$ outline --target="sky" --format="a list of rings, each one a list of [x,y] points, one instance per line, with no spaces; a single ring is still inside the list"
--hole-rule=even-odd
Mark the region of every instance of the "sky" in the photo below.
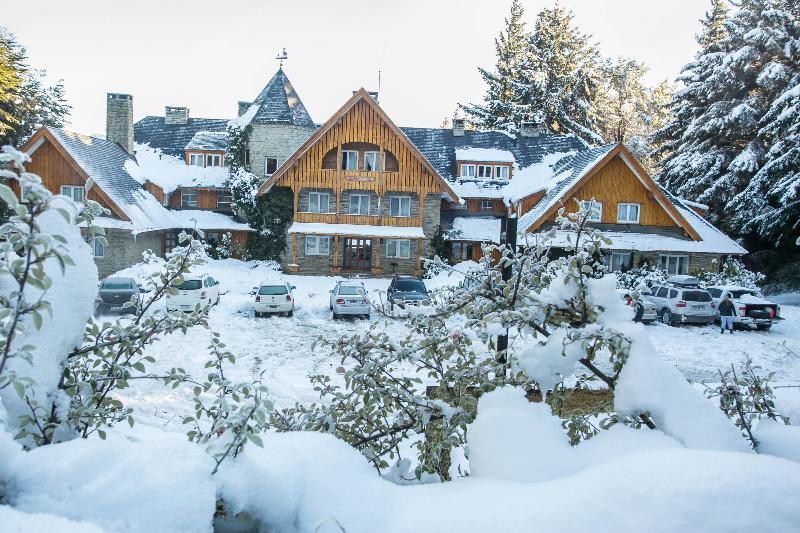
[[[289,57],[283,67],[316,123],[325,122],[357,88],[376,89],[381,71],[380,103],[399,126],[437,127],[455,112],[458,103],[480,102],[486,88],[476,67],[493,67],[495,60],[494,41],[509,10],[510,0],[298,0],[281,2],[272,0],[140,0],[132,1],[86,0],[39,0],[30,3],[16,2],[4,7],[1,21],[28,49],[30,65],[47,70],[49,80],[63,80],[71,110],[69,129],[83,133],[102,134],[105,129],[105,93],[116,92],[133,94],[135,121],[147,115],[163,115],[165,105],[189,107],[192,117],[233,118],[239,100],[252,101],[278,68],[275,56],[285,47]],[[696,51],[695,37],[709,0],[560,0],[560,4],[574,11],[576,24],[597,42],[604,57],[629,56],[645,62],[651,68],[646,80],[652,84],[675,77]],[[540,8],[552,6],[554,0],[522,0],[530,28]]]

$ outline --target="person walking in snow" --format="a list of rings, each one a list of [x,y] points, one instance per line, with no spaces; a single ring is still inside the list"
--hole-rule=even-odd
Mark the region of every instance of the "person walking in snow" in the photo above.
[[[725,294],[719,305],[720,318],[721,334],[723,334],[727,328],[733,335],[733,320],[736,313],[735,307],[728,294]]]

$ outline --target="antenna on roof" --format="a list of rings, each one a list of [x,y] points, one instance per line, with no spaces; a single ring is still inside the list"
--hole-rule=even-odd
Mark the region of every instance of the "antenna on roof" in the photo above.
[[[279,67],[282,67],[283,63],[284,60],[288,59],[288,55],[286,49],[287,48],[283,48],[281,54],[277,55],[275,59],[279,60]]]

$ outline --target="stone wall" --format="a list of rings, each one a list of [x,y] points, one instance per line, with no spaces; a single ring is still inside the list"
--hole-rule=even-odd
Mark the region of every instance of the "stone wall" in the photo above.
[[[350,198],[351,194],[366,195],[367,193],[370,197],[370,204],[369,215],[376,216],[378,215],[378,196],[374,191],[364,190],[343,190],[340,195],[339,214],[350,214]]]
[[[104,252],[104,257],[95,257],[95,263],[97,264],[100,276],[105,277],[113,273],[141,262],[142,258],[142,252],[149,249],[159,255],[162,255],[163,239],[163,232],[150,232],[133,235],[129,230],[115,229],[106,229],[106,239],[108,243]]]
[[[106,139],[117,143],[123,147],[128,153],[133,154],[134,133],[133,128],[133,109],[132,96],[127,94],[111,93],[107,93]]]
[[[297,149],[304,142],[314,133],[315,129],[311,128],[284,124],[253,124],[249,142],[249,146],[251,166],[251,172],[261,178],[265,179],[265,161],[267,157],[276,157],[278,166],[284,163]]]
[[[431,245],[431,240],[435,232],[441,221],[441,195],[436,193],[431,193],[426,195],[424,199],[423,224],[423,229],[425,237],[423,241],[423,257],[428,257],[433,255],[433,251]]]
[[[328,212],[333,212],[335,209],[335,193],[333,189],[321,188],[302,188],[298,194],[298,212],[303,213],[308,212],[309,206],[309,192],[327,192],[329,196]]]

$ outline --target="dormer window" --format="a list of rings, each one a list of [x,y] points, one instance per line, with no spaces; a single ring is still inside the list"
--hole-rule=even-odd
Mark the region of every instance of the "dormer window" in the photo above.
[[[193,166],[197,166],[204,167],[205,163],[204,154],[190,153],[189,156],[189,165]]]
[[[343,150],[341,157],[341,170],[358,170],[358,151],[352,150]]]
[[[206,154],[206,166],[208,167],[217,166],[221,166],[221,156],[218,154]]]
[[[368,151],[364,153],[364,171],[380,171],[380,152],[374,151]]]
[[[465,164],[461,163],[461,177],[468,178],[474,178],[476,170],[474,164]]]
[[[483,165],[479,164],[477,167],[477,178],[492,178],[492,165]]]
[[[509,179],[509,167],[504,165],[496,165],[494,168],[495,173],[494,176],[497,179]]]

